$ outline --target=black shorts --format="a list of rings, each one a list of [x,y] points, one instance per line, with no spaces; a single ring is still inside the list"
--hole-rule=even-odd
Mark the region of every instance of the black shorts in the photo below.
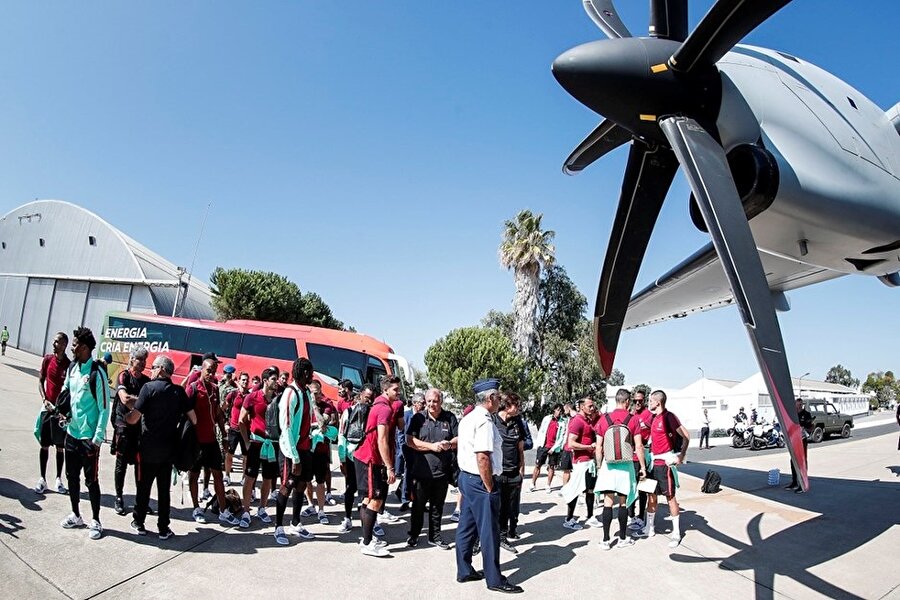
[[[65,444],[66,434],[66,430],[59,422],[58,415],[47,411],[43,411],[40,433],[40,443],[41,447],[45,447],[55,446],[59,448],[63,448]]]
[[[313,462],[313,456],[311,452],[307,450],[298,450],[299,454],[301,469],[300,475],[296,476],[291,475],[293,463],[291,458],[279,453],[280,472],[283,483],[287,484],[290,477],[300,483],[307,483],[313,480],[314,475]]]
[[[228,429],[227,446],[228,453],[234,455],[237,448],[240,446],[242,455],[246,457],[248,450],[241,433],[240,429]]]
[[[330,470],[330,452],[327,454],[314,452],[312,455],[312,472],[317,484],[321,484],[325,483],[328,471]]]
[[[255,481],[261,470],[263,479],[268,480],[275,479],[278,475],[278,470],[277,451],[276,454],[276,461],[261,460],[261,452],[262,442],[251,441],[246,453],[246,458],[245,475],[250,479]]]
[[[369,465],[354,458],[358,491],[364,498],[378,500],[385,500],[388,492],[387,473],[387,468],[383,465]]]
[[[566,471],[571,471],[573,467],[573,454],[571,450],[564,450],[560,453],[559,464],[559,469]]]
[[[114,438],[112,444],[115,449],[115,455],[120,456],[125,460],[127,464],[136,464],[140,441],[140,426],[134,427],[116,427],[113,433]]]
[[[210,443],[198,443],[199,457],[191,469],[191,473],[197,474],[203,469],[207,468],[220,471],[223,469],[223,459],[219,443],[214,442]]]
[[[560,452],[551,453],[549,449],[545,447],[539,447],[536,452],[536,466],[541,467],[546,463],[549,469],[555,469],[559,467],[560,459]]]
[[[652,471],[652,476],[657,482],[656,494],[674,498],[676,490],[672,473],[670,467],[667,465],[654,465]]]
[[[65,444],[66,471],[68,479],[77,478],[83,469],[85,483],[89,486],[94,482],[98,481],[100,452],[90,439],[86,440],[77,439],[67,434]]]

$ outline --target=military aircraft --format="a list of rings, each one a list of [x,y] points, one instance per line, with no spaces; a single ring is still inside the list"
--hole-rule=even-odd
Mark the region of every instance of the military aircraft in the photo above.
[[[686,0],[650,0],[649,37],[632,37],[609,0],[582,0],[587,14],[610,39],[590,42],[568,50],[553,61],[552,74],[570,95],[606,119],[568,156],[562,171],[573,175],[618,146],[631,143],[620,197],[599,284],[594,319],[597,359],[604,373],[611,372],[621,331],[734,303],[738,306],[804,490],[809,488],[802,438],[782,336],[775,311],[790,308],[783,292],[852,273],[870,275],[893,287],[900,287],[900,102],[887,113],[845,82],[790,53],[736,44],[791,0],[718,0],[688,35]],[[647,244],[678,166],[683,168],[692,192],[689,207],[693,223],[711,236],[711,242],[632,297]]]

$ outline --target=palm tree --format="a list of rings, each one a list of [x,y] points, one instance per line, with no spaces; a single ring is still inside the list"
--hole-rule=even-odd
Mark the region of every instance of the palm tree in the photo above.
[[[555,249],[551,242],[556,234],[551,230],[545,231],[541,229],[542,214],[535,215],[529,210],[522,210],[515,219],[506,221],[504,233],[499,249],[499,259],[502,266],[513,270],[516,290],[513,302],[514,321],[513,338],[516,349],[521,355],[528,357],[532,349],[535,321],[537,311],[540,271],[541,267],[547,267],[553,264]]]

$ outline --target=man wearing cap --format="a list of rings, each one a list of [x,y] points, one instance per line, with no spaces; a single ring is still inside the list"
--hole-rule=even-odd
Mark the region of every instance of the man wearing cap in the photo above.
[[[489,590],[507,593],[521,593],[524,589],[511,583],[500,573],[499,554],[500,535],[499,530],[500,491],[498,479],[502,471],[502,441],[492,417],[499,407],[499,379],[483,379],[475,382],[473,389],[478,405],[460,421],[458,438],[459,490],[463,497],[460,518],[456,533],[457,581],[461,583],[485,579]],[[475,571],[472,565],[472,556],[476,542],[481,541],[484,572]]]

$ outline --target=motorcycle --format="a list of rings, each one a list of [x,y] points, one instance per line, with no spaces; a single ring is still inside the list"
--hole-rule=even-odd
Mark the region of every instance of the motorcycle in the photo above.
[[[752,430],[751,449],[758,450],[772,448],[783,448],[786,444],[781,430],[780,423],[770,424],[762,422],[754,426]]]
[[[733,428],[728,429],[726,432],[732,436],[732,446],[735,448],[749,447],[753,436],[750,428],[744,421],[736,420]]]

